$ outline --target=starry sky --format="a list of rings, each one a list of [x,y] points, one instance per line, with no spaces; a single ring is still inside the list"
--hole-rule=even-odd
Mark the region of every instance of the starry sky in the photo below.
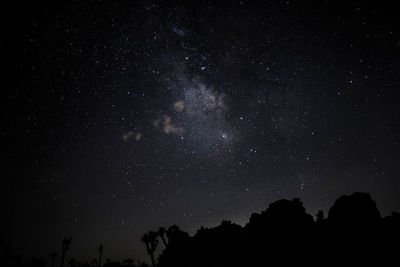
[[[76,1],[62,4],[40,1],[24,4],[2,3],[2,61],[5,68],[2,95],[2,215],[0,236],[22,255],[46,256],[50,251],[59,252],[64,235],[73,238],[69,255],[81,259],[94,259],[97,255],[97,245],[104,243],[104,258],[120,259],[125,258],[146,259],[145,248],[139,239],[147,231],[174,224],[193,234],[199,226],[215,226],[225,219],[244,225],[251,213],[262,211],[273,201],[284,198],[301,197],[309,213],[314,215],[320,209],[327,210],[340,195],[360,191],[370,192],[383,215],[400,208],[399,150],[400,112],[400,24],[393,3],[356,1],[341,6],[334,1],[232,1],[228,3],[213,1],[145,1]]]

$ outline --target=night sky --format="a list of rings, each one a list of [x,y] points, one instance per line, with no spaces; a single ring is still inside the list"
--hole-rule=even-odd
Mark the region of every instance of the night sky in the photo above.
[[[229,3],[202,1],[175,3],[171,1],[93,1],[61,3],[34,1],[30,4],[2,3],[1,39],[3,74],[1,114],[2,163],[1,186],[2,200],[1,239],[12,244],[13,251],[24,256],[46,256],[51,250],[60,253],[62,239],[66,236],[73,238],[68,256],[90,260],[96,257],[98,244],[104,243],[104,258],[120,259],[128,257],[147,260],[145,249],[139,238],[146,232],[175,224],[192,234],[201,226],[216,226],[225,218],[244,226],[252,212],[264,211],[272,201],[285,198],[301,197],[308,212],[314,216],[319,209],[327,210],[339,196],[357,191],[370,192],[382,214],[400,210],[400,106],[400,32],[398,12],[394,5],[380,1],[370,4],[348,1],[346,5],[339,5],[334,1],[233,1]]]

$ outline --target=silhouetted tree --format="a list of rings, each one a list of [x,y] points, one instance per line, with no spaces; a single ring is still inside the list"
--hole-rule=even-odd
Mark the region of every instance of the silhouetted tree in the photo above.
[[[158,238],[157,240],[158,235],[157,232],[153,231],[148,232],[150,233],[145,234],[142,238],[142,242],[144,242],[145,243],[147,252],[151,259],[152,265],[154,267],[155,267],[155,264],[154,253],[158,244]]]
[[[64,266],[64,262],[65,256],[66,253],[69,248],[71,242],[71,238],[64,238],[62,245],[62,251],[60,267],[63,267]]]

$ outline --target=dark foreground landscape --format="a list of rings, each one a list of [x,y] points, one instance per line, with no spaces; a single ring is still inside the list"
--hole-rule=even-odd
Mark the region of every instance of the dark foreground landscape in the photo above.
[[[151,265],[160,267],[168,266],[300,266],[395,266],[399,261],[398,257],[400,234],[400,213],[392,212],[390,216],[382,217],[375,202],[368,193],[356,193],[339,197],[330,209],[326,218],[321,210],[314,217],[307,213],[300,199],[296,198],[289,200],[284,199],[271,203],[264,212],[252,214],[248,223],[243,227],[229,221],[223,221],[220,225],[213,228],[200,228],[195,235],[191,236],[176,225],[171,226],[167,229],[161,227],[157,230],[144,234],[142,241],[146,247]],[[113,261],[109,259],[102,261],[103,245],[98,248],[99,258],[82,263],[75,260],[67,252],[72,242],[70,238],[65,238],[62,243],[62,250],[59,257],[56,252],[50,252],[48,260],[32,258],[30,262],[22,262],[6,245],[2,244],[1,249],[2,256],[1,266],[89,266],[149,266],[148,264],[130,259],[125,259],[121,261]]]

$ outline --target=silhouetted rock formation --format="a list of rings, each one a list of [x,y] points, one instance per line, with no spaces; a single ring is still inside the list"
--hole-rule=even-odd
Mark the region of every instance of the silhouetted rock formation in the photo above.
[[[223,221],[218,227],[199,229],[195,235],[191,237],[176,226],[171,226],[167,231],[168,242],[166,248],[160,255],[158,261],[158,267],[201,266],[341,266],[353,265],[357,266],[373,264],[377,266],[384,265],[396,259],[396,251],[400,248],[398,244],[400,236],[400,213],[395,213],[382,219],[375,203],[367,193],[355,193],[349,196],[340,197],[329,211],[328,218],[324,218],[323,211],[318,211],[315,222],[311,215],[307,214],[300,199],[286,200],[280,200],[270,204],[268,208],[259,214],[255,213],[251,215],[249,223],[242,227],[228,221]]]
[[[365,193],[354,193],[353,195],[347,196],[342,196],[336,200],[333,206],[329,209],[328,218],[331,224],[337,227],[341,227],[341,230],[349,230],[353,231],[358,229],[362,229],[366,227],[370,227],[376,224],[380,221],[381,217],[376,205],[376,202],[372,200],[369,194]]]

